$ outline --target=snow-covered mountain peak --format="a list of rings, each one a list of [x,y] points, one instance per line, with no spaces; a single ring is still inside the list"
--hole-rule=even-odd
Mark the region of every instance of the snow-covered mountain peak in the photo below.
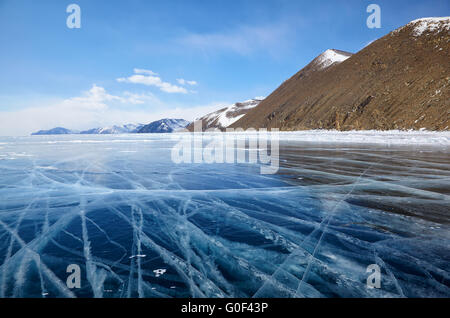
[[[450,30],[450,17],[435,17],[433,18],[423,18],[412,21],[409,25],[413,25],[414,27],[414,31],[413,31],[415,36],[419,36],[423,34],[425,32],[429,32],[433,33],[437,31],[439,32],[443,30]]]
[[[140,133],[169,133],[178,131],[184,129],[188,124],[189,126],[189,122],[183,119],[173,119],[165,118],[151,123],[140,128],[137,132]]]
[[[344,61],[349,58],[353,54],[346,52],[342,51],[333,49],[328,49],[317,58],[317,64],[319,68],[320,69],[324,69],[334,64],[335,63],[340,63]]]
[[[177,131],[183,129],[190,123],[183,119],[169,119],[167,118],[155,121],[147,125],[140,124],[136,124],[114,125],[106,127],[93,128],[88,130],[81,131],[81,132],[59,127],[48,130],[43,130],[33,133],[33,135],[48,135],[71,134],[81,134],[85,135],[98,134],[118,134],[141,133],[169,133]]]
[[[88,130],[82,131],[81,134],[120,134],[133,133],[135,132],[143,126],[142,124],[127,124],[120,126],[116,125],[104,127],[90,129]]]
[[[450,17],[429,17],[425,18],[421,18],[414,20],[392,32],[392,34],[395,34],[406,28],[412,28],[412,36],[418,37],[424,34],[430,33],[435,34],[433,33],[438,33],[444,31],[450,31]]]
[[[253,99],[247,100],[243,102],[238,102],[227,107],[206,115],[199,119],[205,121],[206,128],[210,128],[212,127],[221,129],[226,128],[243,117],[249,110],[259,105],[263,98],[258,97]]]

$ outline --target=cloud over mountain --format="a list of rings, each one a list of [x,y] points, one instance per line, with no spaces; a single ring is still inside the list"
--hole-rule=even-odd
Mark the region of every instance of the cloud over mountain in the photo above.
[[[148,86],[153,86],[157,87],[162,91],[168,93],[180,93],[185,94],[189,92],[183,87],[178,86],[164,81],[155,73],[151,71],[147,70],[139,69],[134,69],[134,74],[128,77],[117,78],[117,82],[123,82],[127,83],[140,84]]]

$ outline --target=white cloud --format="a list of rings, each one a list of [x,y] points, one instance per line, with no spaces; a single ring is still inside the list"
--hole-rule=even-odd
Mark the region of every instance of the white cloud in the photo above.
[[[183,79],[177,79],[177,82],[181,85],[188,85],[195,86],[199,84],[195,81],[190,81]]]
[[[118,78],[117,81],[120,82],[124,82],[128,83],[139,84],[158,87],[162,91],[169,93],[180,93],[185,94],[189,92],[183,87],[177,86],[167,82],[162,81],[159,76],[153,75],[156,74],[151,71],[138,69],[134,69],[135,74],[125,78]],[[151,75],[149,72],[153,73]],[[139,73],[144,73],[145,75]]]
[[[39,105],[15,111],[6,111],[0,112],[0,136],[7,136],[28,135],[33,132],[43,129],[50,129],[56,127],[63,127],[78,130],[131,123],[146,123],[163,118],[182,118],[191,121],[206,114],[222,108],[230,103],[215,103],[199,106],[167,105],[152,94],[137,94],[129,92],[125,92],[119,96],[110,94],[102,87],[93,84],[92,88],[78,96],[58,101],[54,99],[50,104],[46,101],[44,106]],[[148,107],[137,110],[126,107],[113,107],[117,106],[125,106],[130,104],[151,106],[150,111]]]
[[[112,101],[116,101],[123,102],[124,100],[120,97],[111,95],[107,93],[105,89],[94,84],[90,90],[84,93],[79,97],[75,97],[67,99],[62,102],[62,106],[68,108],[74,108],[97,109],[104,109],[108,107],[104,102]]]
[[[151,102],[155,102],[156,98],[154,95],[150,94],[139,94],[127,92],[124,92],[125,99],[124,97],[125,104],[126,103],[135,105],[140,104],[145,104]]]
[[[241,26],[237,28],[223,32],[211,33],[191,33],[177,40],[186,48],[191,48],[205,52],[225,50],[231,51],[243,55],[247,55],[256,51],[265,51],[274,54],[281,48],[287,45],[287,36],[289,32],[289,28],[283,24],[271,25],[255,27],[256,26]]]
[[[138,74],[142,74],[153,75],[155,76],[159,74],[154,72],[153,71],[144,69],[134,68],[134,73]]]
[[[138,94],[127,92],[124,93],[123,96],[115,96],[107,93],[103,87],[98,86],[94,84],[91,89],[83,93],[82,92],[82,96],[66,99],[61,102],[61,107],[68,108],[86,109],[93,110],[97,109],[99,110],[103,110],[108,108],[107,102],[111,103],[128,104],[136,105],[139,104],[143,104],[149,101],[154,101],[155,97],[150,94]]]

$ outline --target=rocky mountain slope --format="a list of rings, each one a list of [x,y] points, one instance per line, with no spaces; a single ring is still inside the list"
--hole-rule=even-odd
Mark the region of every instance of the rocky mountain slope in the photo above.
[[[243,117],[252,109],[259,105],[264,98],[255,98],[242,102],[236,103],[212,113],[210,113],[200,118],[196,119],[202,121],[203,130],[214,128],[218,129],[223,130],[231,125]],[[192,132],[194,130],[193,123],[186,128]]]
[[[296,74],[286,81],[260,104],[257,109],[250,110],[246,116],[233,123],[230,127],[254,128],[267,127],[285,130],[326,129],[348,130],[357,129],[411,129],[448,130],[450,126],[450,51],[450,17],[444,18],[427,18],[415,20],[372,43],[356,54],[352,55],[341,51],[331,50],[325,52]]]

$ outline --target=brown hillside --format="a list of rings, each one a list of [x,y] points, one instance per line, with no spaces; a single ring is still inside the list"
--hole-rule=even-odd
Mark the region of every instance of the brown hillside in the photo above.
[[[449,54],[450,42],[449,30],[450,18],[438,20],[416,20],[376,41],[341,63],[337,63],[323,69],[314,67],[317,59],[286,81],[260,104],[257,108],[251,110],[231,127],[256,128],[279,128],[283,130],[324,129],[350,130],[355,129],[419,129],[423,127],[432,130],[448,130],[450,126],[450,58]]]

